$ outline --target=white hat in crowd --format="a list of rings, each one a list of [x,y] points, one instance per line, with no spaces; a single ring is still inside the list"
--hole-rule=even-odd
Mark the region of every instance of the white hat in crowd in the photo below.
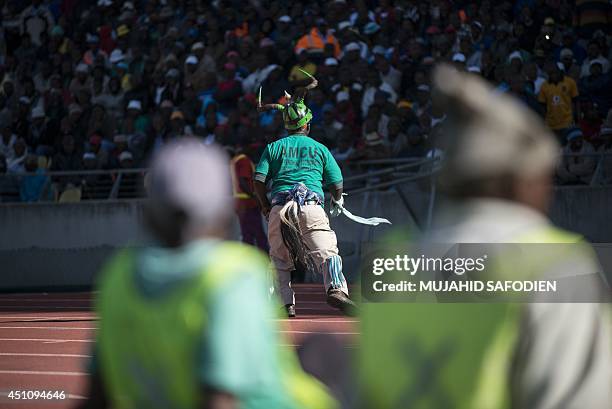
[[[464,54],[462,53],[455,53],[452,58],[452,61],[455,62],[459,62],[464,63],[466,62],[466,58]]]
[[[339,91],[336,96],[336,100],[338,103],[349,100],[349,93],[345,91]]]
[[[142,110],[142,106],[140,101],[138,100],[130,100],[128,104],[127,109],[129,109]]]
[[[186,58],[185,62],[186,64],[190,64],[197,65],[198,63],[198,58],[194,55],[190,55]]]
[[[111,64],[115,64],[120,62],[124,60],[125,58],[124,54],[121,49],[116,49],[112,51],[110,55],[109,60]]]

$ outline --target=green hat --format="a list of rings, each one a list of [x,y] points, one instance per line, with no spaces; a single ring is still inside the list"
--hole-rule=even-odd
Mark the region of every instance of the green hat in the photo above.
[[[295,130],[300,128],[305,125],[311,121],[313,116],[311,110],[306,106],[303,101],[291,102],[287,105],[285,107],[283,111],[283,119],[285,124],[285,128],[289,130]]]

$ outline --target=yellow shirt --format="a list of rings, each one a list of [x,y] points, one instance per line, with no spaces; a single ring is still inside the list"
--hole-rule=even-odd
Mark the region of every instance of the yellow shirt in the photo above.
[[[548,126],[554,130],[558,130],[570,127],[574,123],[573,112],[572,99],[578,96],[578,92],[576,84],[574,80],[568,76],[564,76],[563,80],[556,84],[546,81],[541,87],[538,99],[540,103],[546,103],[546,115],[545,119]]]

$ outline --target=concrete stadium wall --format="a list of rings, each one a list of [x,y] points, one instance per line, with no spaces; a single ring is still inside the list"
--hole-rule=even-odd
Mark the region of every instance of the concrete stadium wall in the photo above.
[[[142,246],[151,241],[142,227],[142,201],[108,201],[70,204],[13,204],[0,206],[0,290],[49,287],[77,287],[91,285],[96,274],[110,254],[117,249],[126,246]],[[428,192],[419,184],[409,184],[401,187],[402,195],[394,190],[351,195],[346,198],[346,207],[355,214],[366,217],[376,216],[389,218],[394,226],[370,227],[354,223],[343,217],[332,219],[332,226],[337,233],[340,250],[348,280],[356,278],[359,265],[361,243],[376,241],[396,228],[409,233],[420,229],[419,225],[425,222],[428,209]],[[612,242],[612,189],[586,188],[565,189],[557,189],[551,212],[552,219],[561,226],[581,233],[594,242]],[[234,226],[233,237],[238,238],[237,226]],[[320,277],[311,277],[318,282]]]

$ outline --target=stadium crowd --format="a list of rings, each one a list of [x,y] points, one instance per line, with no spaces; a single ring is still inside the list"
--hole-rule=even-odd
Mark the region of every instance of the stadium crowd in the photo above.
[[[428,1],[403,0],[267,1],[100,0],[82,3],[76,0],[3,1],[0,31],[0,173],[41,173],[41,178],[29,178],[20,200],[39,200],[46,169],[64,171],[146,167],[147,158],[168,141],[184,135],[194,135],[209,143],[216,142],[231,149],[248,147],[254,152],[285,134],[280,112],[272,111],[260,115],[255,108],[258,90],[262,86],[264,103],[283,100],[285,93],[310,82],[303,70],[318,77],[319,87],[309,94],[307,103],[314,113],[311,136],[327,145],[341,164],[362,159],[422,157],[436,147],[436,134],[446,115],[433,105],[428,73],[435,64],[444,60],[493,82],[498,92],[515,94],[529,107],[537,111],[558,136],[566,153],[612,152],[612,46],[612,6],[606,0]],[[588,183],[598,161],[595,156],[569,156],[559,165],[559,183]]]

